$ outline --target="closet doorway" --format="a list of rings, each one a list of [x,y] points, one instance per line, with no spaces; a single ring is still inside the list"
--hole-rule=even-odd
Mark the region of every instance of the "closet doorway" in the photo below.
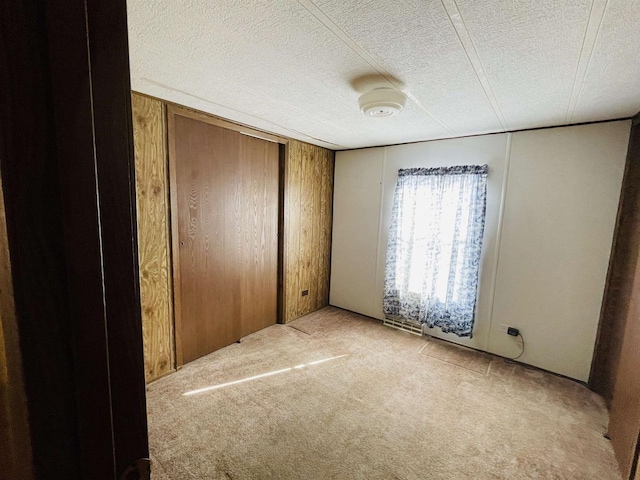
[[[176,359],[179,366],[237,341],[244,336],[276,323],[278,315],[278,280],[279,276],[278,231],[281,207],[280,164],[283,139],[247,129],[179,107],[168,106],[168,130],[173,258]]]

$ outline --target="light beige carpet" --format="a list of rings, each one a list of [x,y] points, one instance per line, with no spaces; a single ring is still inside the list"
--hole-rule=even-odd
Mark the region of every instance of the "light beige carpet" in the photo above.
[[[578,383],[554,375],[505,363],[502,359],[390,329],[373,320],[335,308],[330,307],[297,320],[287,326],[275,325],[252,335],[235,344],[189,364],[179,371],[155,382],[148,387],[149,427],[153,480],[228,479],[368,479],[569,479],[620,480],[610,443],[604,438],[608,417],[602,399]]]

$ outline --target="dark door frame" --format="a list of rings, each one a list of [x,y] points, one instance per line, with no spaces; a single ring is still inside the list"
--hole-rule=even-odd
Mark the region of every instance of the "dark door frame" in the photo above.
[[[0,160],[17,324],[19,335],[35,478],[64,478],[119,479],[135,461],[148,457],[148,447],[137,253],[134,172],[126,12],[125,0],[72,0],[61,2],[38,0],[5,0],[0,8]],[[145,478],[146,461],[132,469],[132,478]]]

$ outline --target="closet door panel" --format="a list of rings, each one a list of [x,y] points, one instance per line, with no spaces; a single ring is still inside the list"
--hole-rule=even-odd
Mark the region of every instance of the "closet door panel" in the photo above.
[[[180,299],[176,307],[180,309],[180,332],[183,364],[237,341],[241,335],[240,317],[241,311],[241,270],[244,260],[240,241],[242,233],[240,218],[243,192],[239,180],[239,154],[241,134],[180,115],[174,115],[173,121],[174,163],[177,204],[173,217],[178,223],[178,246],[179,265]]]
[[[169,107],[169,131],[174,259],[177,361],[179,366],[237,341],[243,337],[277,322],[279,176],[279,145],[220,125],[216,120],[178,108]]]
[[[240,145],[240,160],[241,218],[240,224],[242,269],[241,304],[241,335],[245,336],[276,323],[277,315],[278,199],[279,179],[278,175],[279,153],[278,144],[242,134]]]

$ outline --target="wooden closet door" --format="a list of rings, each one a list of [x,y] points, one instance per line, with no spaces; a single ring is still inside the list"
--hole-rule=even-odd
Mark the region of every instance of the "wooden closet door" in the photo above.
[[[276,323],[277,317],[277,279],[278,237],[279,146],[275,143],[241,134],[240,147],[240,183],[242,191],[241,252],[241,269],[244,273],[241,282],[241,336],[245,336]]]
[[[173,227],[177,358],[179,366],[235,342],[244,336],[276,322],[277,304],[278,153],[278,145],[181,114],[178,110],[169,109],[170,166],[172,171],[172,211]]]

